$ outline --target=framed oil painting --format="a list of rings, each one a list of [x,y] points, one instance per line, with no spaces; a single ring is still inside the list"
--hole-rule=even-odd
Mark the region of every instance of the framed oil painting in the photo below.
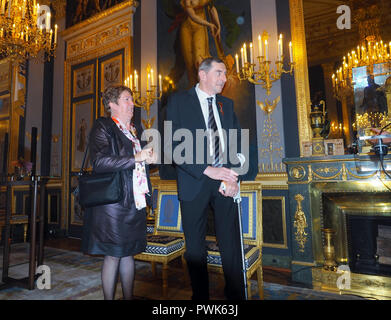
[[[94,104],[93,99],[89,99],[78,102],[72,104],[72,150],[71,171],[79,171],[81,167],[84,155],[88,142],[88,133],[92,127],[93,119],[93,110]],[[88,159],[87,158],[86,167],[89,167]]]
[[[193,2],[176,0],[157,1],[158,31],[158,65],[159,73],[167,76],[163,81],[163,90],[169,94],[173,91],[191,89],[198,81],[198,65],[201,60],[209,56],[216,56],[223,60],[227,67],[227,80],[222,94],[234,100],[235,112],[239,119],[242,128],[249,129],[250,133],[250,142],[256,143],[256,114],[255,91],[254,86],[247,81],[239,81],[234,63],[236,54],[244,42],[252,42],[251,9],[250,0],[209,0],[199,1],[196,6],[192,7],[193,13],[197,15],[199,20],[208,21],[209,25],[220,25],[220,35],[216,35],[213,31],[202,23],[194,22],[191,18],[189,8]],[[164,113],[166,97],[162,97],[161,112]]]

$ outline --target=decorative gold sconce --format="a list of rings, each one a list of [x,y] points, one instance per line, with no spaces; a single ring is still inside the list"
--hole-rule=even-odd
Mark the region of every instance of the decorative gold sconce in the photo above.
[[[149,63],[146,68],[147,79],[145,95],[143,96],[140,89],[139,84],[139,76],[136,70],[134,71],[134,75],[135,76],[131,75],[125,80],[124,84],[130,88],[133,92],[134,104],[137,107],[142,108],[146,111],[147,115],[147,120],[142,119],[143,124],[146,129],[150,129],[154,123],[155,117],[151,118],[150,115],[150,108],[155,100],[160,100],[162,96],[162,78],[160,74],[158,77],[158,81],[156,84],[154,76],[154,72]]]
[[[241,66],[239,63],[239,58],[238,54],[235,55],[236,71],[239,81],[246,80],[255,85],[261,85],[266,91],[267,96],[271,95],[271,90],[273,83],[281,78],[282,74],[287,73],[292,74],[294,66],[292,47],[292,43],[289,41],[289,47],[290,61],[288,70],[284,70],[283,35],[280,34],[277,45],[278,49],[277,58],[275,62],[276,68],[271,70],[271,60],[269,60],[269,35],[265,30],[263,34],[258,36],[258,54],[255,62],[254,47],[252,42],[247,46],[245,42],[241,50]],[[273,161],[273,155],[276,154],[281,158],[283,153],[278,132],[276,126],[271,117],[274,110],[280,100],[280,95],[271,102],[267,99],[263,102],[257,101],[257,103],[268,117],[264,122],[263,131],[262,135],[265,140],[264,145],[261,149],[261,154],[268,154],[270,164],[262,163],[261,172],[272,172],[283,171],[283,163],[279,165]],[[248,61],[248,50],[250,58]]]
[[[236,69],[239,80],[247,80],[256,85],[260,85],[265,89],[268,96],[270,95],[272,86],[274,82],[280,79],[283,73],[288,73],[292,74],[294,67],[292,49],[292,42],[289,43],[290,61],[289,66],[289,70],[285,70],[283,66],[284,65],[283,44],[283,37],[281,33],[278,40],[278,51],[277,60],[275,61],[276,69],[270,70],[271,66],[271,62],[269,59],[269,35],[265,30],[261,36],[258,36],[258,57],[257,55],[258,65],[254,60],[254,48],[251,42],[249,46],[250,56],[250,60],[247,59],[247,47],[245,43],[241,49],[241,66],[239,66],[239,58],[238,54],[235,55],[236,63]]]

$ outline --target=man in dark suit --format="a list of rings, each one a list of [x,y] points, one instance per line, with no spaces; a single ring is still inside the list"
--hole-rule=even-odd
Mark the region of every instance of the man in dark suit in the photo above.
[[[208,209],[209,203],[214,210],[216,235],[221,256],[226,285],[225,290],[226,297],[231,300],[244,299],[244,282],[242,270],[239,225],[237,207],[233,200],[238,191],[238,173],[231,168],[239,163],[235,153],[241,151],[237,148],[240,141],[240,126],[233,109],[233,101],[219,94],[222,90],[226,81],[226,66],[219,58],[207,58],[199,65],[199,84],[187,91],[176,93],[168,98],[166,121],[171,121],[173,136],[173,160],[176,165],[178,192],[181,207],[182,221],[186,244],[185,256],[188,266],[193,292],[192,299],[197,300],[204,300],[209,299],[209,290],[207,266],[207,253],[205,241]],[[199,140],[200,132],[205,132],[208,128],[201,145]],[[227,133],[233,129],[237,131],[237,137]],[[182,149],[181,156],[175,148]],[[183,133],[182,140],[178,142],[180,134]],[[189,131],[193,138],[189,142]],[[205,146],[205,138],[208,142]]]

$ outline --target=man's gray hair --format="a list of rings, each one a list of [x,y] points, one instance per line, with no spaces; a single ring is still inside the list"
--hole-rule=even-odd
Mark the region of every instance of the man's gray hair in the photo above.
[[[212,65],[213,62],[218,63],[225,63],[220,58],[214,57],[209,57],[205,59],[200,63],[200,64],[198,68],[198,72],[203,71],[207,72],[211,69]]]

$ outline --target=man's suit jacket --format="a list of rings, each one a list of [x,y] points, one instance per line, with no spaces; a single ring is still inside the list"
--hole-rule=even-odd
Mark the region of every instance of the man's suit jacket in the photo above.
[[[198,97],[194,87],[189,90],[175,93],[169,97],[167,105],[166,121],[172,121],[172,132],[174,136],[176,130],[181,129],[187,129],[191,132],[193,139],[192,143],[193,147],[193,155],[191,163],[176,164],[178,188],[178,195],[180,200],[189,201],[193,200],[200,191],[204,180],[209,178],[203,173],[209,164],[205,161],[208,153],[206,139],[202,140],[205,142],[203,147],[204,161],[201,163],[196,163],[196,152],[197,148],[196,137],[196,129],[207,130],[205,122]],[[219,114],[222,129],[226,130],[225,151],[227,157],[227,161],[223,166],[228,168],[239,167],[237,159],[230,159],[230,148],[236,156],[236,152],[240,152],[240,126],[237,118],[234,112],[233,101],[230,99],[220,95],[216,95],[216,104]],[[229,129],[237,129],[237,139],[230,139]],[[185,140],[180,141],[172,141],[172,150],[175,151],[175,148]]]

